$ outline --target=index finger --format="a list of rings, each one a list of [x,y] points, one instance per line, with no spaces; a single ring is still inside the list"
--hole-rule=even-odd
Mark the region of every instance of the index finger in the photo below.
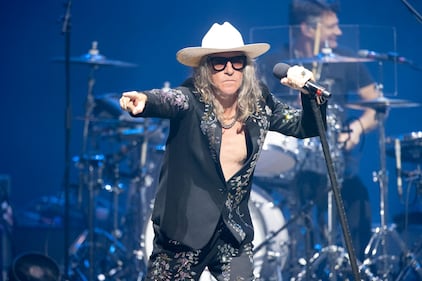
[[[139,93],[136,91],[130,91],[126,92],[123,92],[122,95],[123,97],[127,97],[131,99],[135,98],[137,97]]]

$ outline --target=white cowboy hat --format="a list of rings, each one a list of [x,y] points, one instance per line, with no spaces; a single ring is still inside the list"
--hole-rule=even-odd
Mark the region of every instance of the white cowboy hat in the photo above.
[[[179,50],[176,55],[177,60],[181,63],[188,66],[194,67],[198,66],[202,57],[210,54],[237,51],[244,52],[249,58],[255,58],[263,54],[269,50],[270,45],[266,43],[258,43],[245,45],[242,36],[239,31],[228,22],[224,22],[222,25],[215,23],[212,26],[203,38],[201,47],[189,47]]]

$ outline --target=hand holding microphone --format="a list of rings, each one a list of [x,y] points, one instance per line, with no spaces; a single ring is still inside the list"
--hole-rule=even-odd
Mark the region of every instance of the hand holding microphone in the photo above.
[[[301,66],[295,66],[291,67],[290,65],[283,63],[277,63],[273,69],[273,74],[276,78],[280,79],[283,84],[290,87],[301,91],[305,90],[304,94],[305,93],[311,93],[321,97],[321,96],[327,98],[331,97],[331,93],[330,93],[323,87],[312,81],[313,76],[312,72]]]

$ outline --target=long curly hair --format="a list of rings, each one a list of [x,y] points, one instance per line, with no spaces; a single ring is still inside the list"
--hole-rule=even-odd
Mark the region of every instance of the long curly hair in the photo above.
[[[238,121],[243,122],[252,114],[258,110],[258,102],[262,97],[262,93],[259,81],[256,74],[255,61],[247,57],[247,64],[243,70],[243,79],[240,87],[238,91],[237,110],[236,115]],[[202,58],[198,67],[194,68],[193,73],[193,79],[195,88],[200,92],[205,102],[213,104],[216,116],[222,123],[224,109],[215,96],[216,87],[213,83],[211,78],[212,72],[208,62],[208,55]]]

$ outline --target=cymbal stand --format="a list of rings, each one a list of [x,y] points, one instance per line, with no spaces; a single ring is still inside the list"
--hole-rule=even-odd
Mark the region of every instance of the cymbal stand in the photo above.
[[[91,70],[88,81],[88,87],[85,108],[84,125],[83,132],[82,155],[83,157],[87,152],[87,145],[88,141],[89,133],[90,120],[92,112],[95,106],[95,103],[93,95],[93,90],[95,83],[94,72],[98,69],[98,65],[93,65],[91,69]],[[95,40],[93,43],[92,41],[92,46],[88,53],[91,55],[97,55],[99,52],[97,48],[97,43]]]
[[[113,207],[112,220],[112,235],[117,239],[121,238],[122,234],[122,232],[118,225],[120,225],[118,208],[119,204],[119,197],[120,195],[123,191],[121,187],[120,180],[120,172],[119,163],[112,163],[113,167],[113,183],[110,185],[104,185],[104,189],[107,191],[112,193],[112,198],[113,202],[112,207]]]
[[[65,108],[65,141],[64,148],[65,152],[64,159],[65,163],[64,176],[64,199],[65,203],[64,214],[64,233],[63,242],[64,264],[63,281],[67,281],[69,272],[69,261],[68,246],[70,239],[69,228],[70,230],[70,216],[69,212],[70,208],[70,165],[71,161],[70,152],[71,126],[71,104],[70,81],[70,42],[71,18],[72,0],[67,0],[65,14],[63,18],[62,32],[65,36]]]
[[[85,175],[83,170],[86,168],[87,170],[87,176],[81,176],[81,180],[83,183],[83,185],[87,185],[88,189],[88,225],[88,259],[89,263],[88,270],[88,281],[93,281],[95,272],[95,228],[95,210],[96,206],[95,201],[97,188],[103,186],[102,171],[103,173],[104,155],[96,155],[92,157],[77,158],[77,164],[80,171],[81,175]]]
[[[94,73],[98,66],[94,65],[91,69],[88,81],[88,87],[85,107],[84,126],[83,130],[82,149],[80,159],[83,161],[88,163],[88,181],[87,181],[89,197],[88,216],[88,239],[90,247],[89,248],[89,265],[88,281],[94,281],[94,269],[95,259],[94,254],[95,237],[94,233],[95,227],[94,219],[95,213],[95,192],[96,184],[94,178],[95,166],[91,160],[91,156],[87,154],[87,149],[89,133],[90,119],[95,104],[93,96],[93,89],[95,84]],[[92,54],[98,53],[97,46],[97,42],[92,42],[92,47],[89,53]],[[98,162],[98,167],[102,166],[102,162]],[[82,182],[82,186],[84,186],[86,182]],[[81,193],[81,190],[78,191]]]
[[[387,223],[388,213],[388,175],[386,167],[385,122],[388,111],[388,106],[382,106],[375,108],[378,127],[379,139],[378,139],[380,163],[380,169],[378,173],[374,173],[374,181],[379,182],[380,192],[380,227],[377,227],[366,248],[365,249],[365,259],[364,264],[376,267],[376,273],[384,280],[393,280],[392,271],[394,263],[397,263],[400,257],[393,255],[389,255],[388,250],[388,246],[399,246],[400,254],[406,258],[406,263],[411,264],[421,279],[422,277],[422,271],[420,263],[415,260],[413,255],[408,249],[406,245],[397,232],[394,226],[388,227]]]
[[[146,269],[144,268],[145,262],[144,249],[143,240],[144,242],[143,231],[147,222],[147,218],[150,212],[150,204],[152,203],[147,201],[147,188],[151,187],[152,181],[148,172],[147,162],[148,156],[148,150],[150,143],[150,137],[148,134],[149,119],[145,118],[143,125],[143,136],[134,145],[135,150],[138,154],[137,161],[133,161],[137,164],[133,168],[135,175],[131,181],[127,204],[129,208],[126,215],[127,229],[127,244],[128,251],[132,254],[133,262],[135,269],[138,274],[137,280],[143,280]]]
[[[147,195],[146,194],[146,189],[149,185],[147,182],[146,178],[147,174],[147,162],[149,142],[150,142],[149,137],[150,139],[149,132],[149,120],[148,117],[145,121],[144,126],[144,130],[145,134],[143,140],[141,144],[140,155],[139,154],[140,160],[140,166],[139,166],[141,173],[142,179],[142,183],[140,187],[141,189],[141,193],[140,197],[141,201],[139,202],[141,207],[141,217],[142,221],[145,221],[146,217],[147,217],[149,208],[149,203],[151,202],[146,202]]]

